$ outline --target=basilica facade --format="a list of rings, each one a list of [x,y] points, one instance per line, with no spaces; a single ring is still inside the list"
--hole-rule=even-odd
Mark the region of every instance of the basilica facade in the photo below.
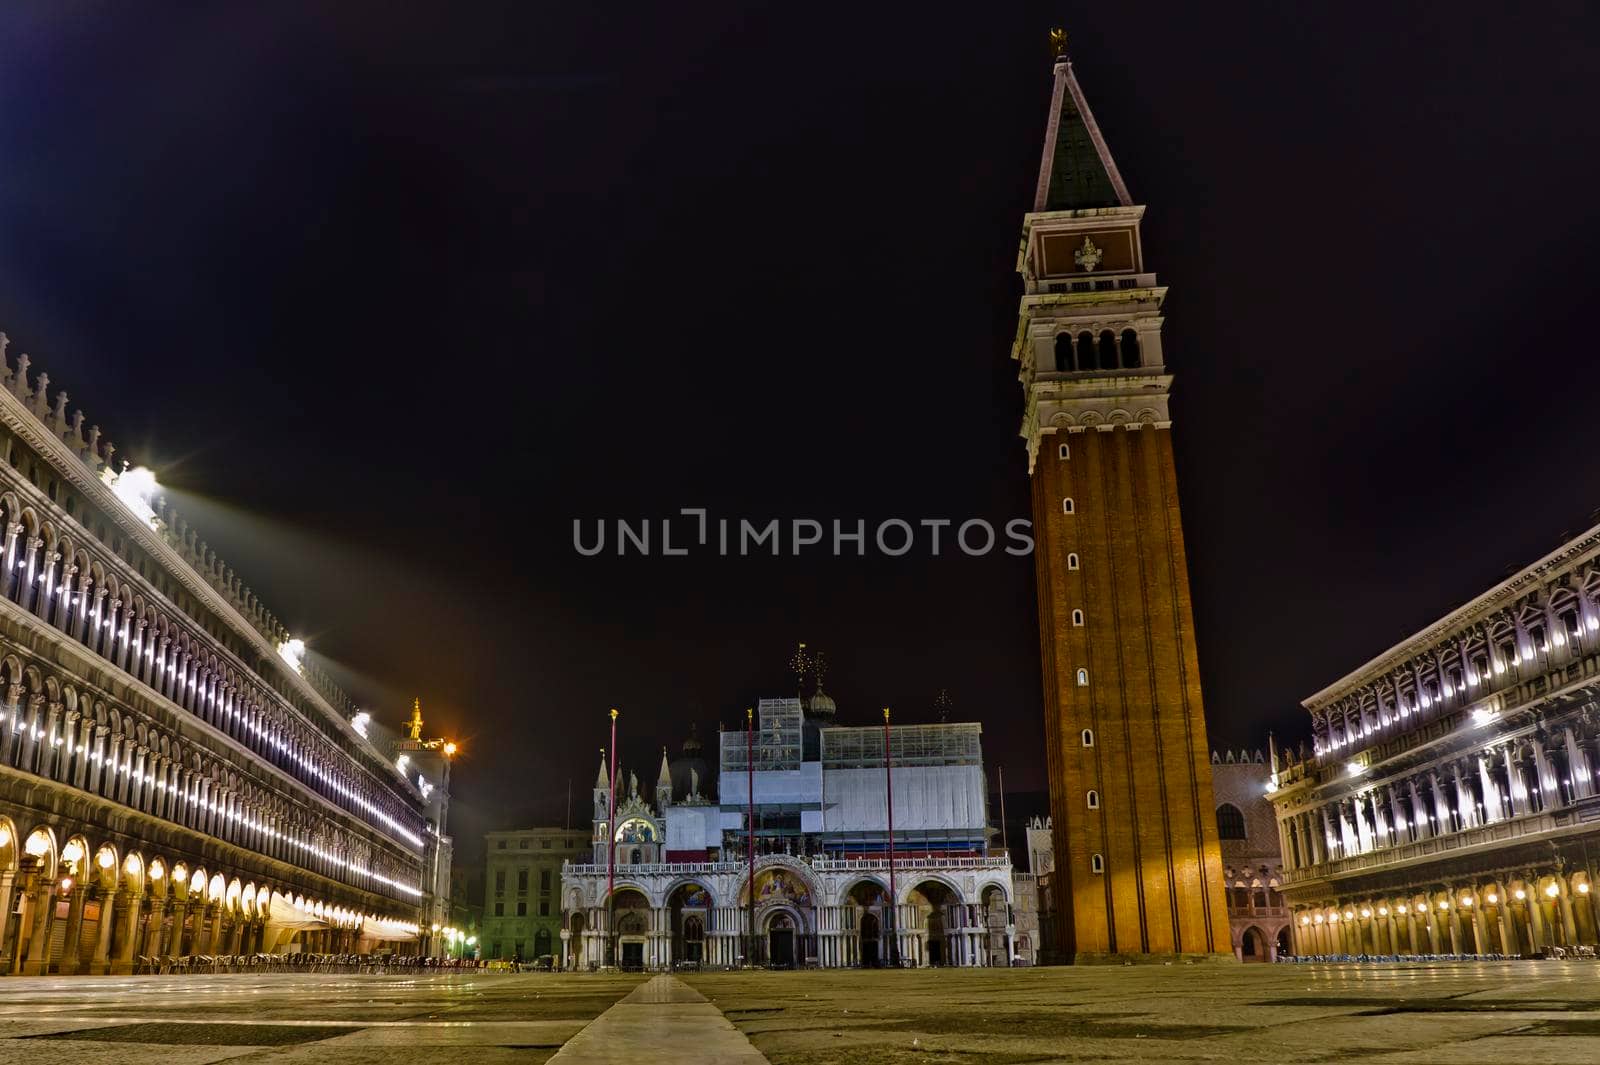
[[[1267,789],[1276,809],[1294,949],[1298,955],[1492,955],[1587,954],[1599,942],[1594,884],[1600,852],[1600,527],[1595,526],[1303,701],[1311,720],[1311,747],[1277,757]]]
[[[161,959],[283,951],[418,950],[432,902],[448,881],[448,838],[443,835],[445,785],[441,745],[421,740],[419,718],[407,751],[369,740],[370,719],[304,658],[304,648],[163,499],[150,471],[117,463],[114,448],[41,373],[31,377],[29,356],[9,357],[0,333],[0,680],[0,971],[31,974],[128,972]]]
[[[1019,955],[1012,909],[1014,885],[1009,855],[990,852],[985,781],[977,723],[842,727],[835,724],[836,705],[820,688],[812,697],[762,700],[745,729],[721,733],[713,788],[711,767],[691,758],[663,760],[652,791],[642,791],[635,776],[601,768],[594,787],[592,854],[563,868],[561,966],[572,969],[774,966],[789,967],[1008,965]]]

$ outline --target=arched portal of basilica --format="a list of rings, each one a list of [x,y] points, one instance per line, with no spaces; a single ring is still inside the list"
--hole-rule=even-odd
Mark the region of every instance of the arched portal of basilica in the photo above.
[[[819,686],[810,699],[764,699],[750,733],[723,733],[715,800],[700,794],[700,762],[688,773],[663,756],[652,803],[641,791],[636,774],[617,771],[618,795],[603,764],[594,783],[593,859],[563,865],[561,894],[563,923],[556,964],[567,969],[876,967],[898,959],[909,966],[1004,965],[1034,960],[1020,950],[1013,915],[1013,868],[1008,854],[991,851],[977,724],[914,725],[892,729],[839,727],[833,723],[838,708]],[[891,867],[887,794],[889,760],[893,760],[893,858]]]

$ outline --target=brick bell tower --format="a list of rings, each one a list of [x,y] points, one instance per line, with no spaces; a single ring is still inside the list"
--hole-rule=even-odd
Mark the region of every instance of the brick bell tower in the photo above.
[[[1034,205],[1025,218],[1018,267],[1025,287],[1014,354],[1027,401],[1022,428],[1032,483],[1048,764],[1055,853],[1055,961],[1085,961],[1116,956],[1231,954],[1168,406],[1171,377],[1164,370],[1161,333],[1164,292],[1144,260],[1140,227],[1145,208],[1134,204],[1095,122],[1057,30],[1053,91]]]

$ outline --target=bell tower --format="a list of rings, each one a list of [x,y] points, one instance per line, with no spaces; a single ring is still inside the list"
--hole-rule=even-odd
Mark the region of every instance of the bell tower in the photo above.
[[[1014,356],[1026,399],[1022,428],[1032,486],[1048,767],[1055,850],[1056,961],[1086,960],[1119,955],[1206,955],[1231,953],[1168,407],[1171,378],[1164,365],[1161,339],[1163,288],[1145,260],[1140,229],[1145,208],[1134,203],[1092,114],[1057,30],[1052,99],[1033,207],[1025,217],[1018,266],[1024,285]]]

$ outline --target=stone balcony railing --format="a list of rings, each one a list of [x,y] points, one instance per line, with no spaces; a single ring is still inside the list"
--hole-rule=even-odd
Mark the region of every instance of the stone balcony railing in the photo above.
[[[739,873],[748,868],[745,861],[692,862],[617,864],[613,868],[617,874],[676,875]],[[997,855],[933,858],[919,856],[894,859],[895,871],[947,869],[1001,869],[1010,867],[1011,861],[1008,852]],[[797,858],[820,873],[860,871],[887,871],[889,864],[887,857],[837,859],[821,857]],[[603,863],[569,863],[564,866],[564,873],[572,876],[605,875],[609,867]]]
[[[968,857],[932,858],[920,857],[896,858],[894,864],[896,871],[905,870],[962,868],[971,869],[991,869],[1008,867],[1010,863],[1009,854],[1003,853],[999,855]],[[889,866],[888,857],[840,859],[816,858],[811,860],[811,864],[818,872],[837,872],[887,870]]]
[[[1284,883],[1289,886],[1302,883],[1435,858],[1474,848],[1495,845],[1552,832],[1572,822],[1570,809],[1550,810],[1460,830],[1426,839],[1375,848],[1371,850],[1284,872]]]

